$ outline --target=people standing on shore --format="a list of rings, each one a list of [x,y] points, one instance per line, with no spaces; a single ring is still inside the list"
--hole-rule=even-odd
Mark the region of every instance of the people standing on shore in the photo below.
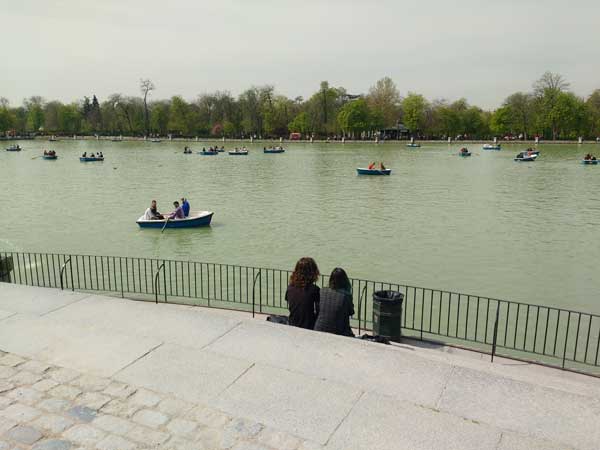
[[[341,268],[335,268],[332,272],[329,279],[329,286],[320,290],[320,294],[319,311],[316,320],[314,330],[324,332],[353,337],[355,337],[350,325],[350,317],[354,315],[354,307],[352,297],[352,287],[346,272]]]
[[[297,262],[294,270],[290,278],[289,286],[286,291],[285,298],[288,303],[288,307],[290,312],[289,321],[290,325],[311,330],[314,329],[315,324],[319,311],[320,290],[316,283],[320,275],[318,267],[314,259],[307,257],[303,257]]]

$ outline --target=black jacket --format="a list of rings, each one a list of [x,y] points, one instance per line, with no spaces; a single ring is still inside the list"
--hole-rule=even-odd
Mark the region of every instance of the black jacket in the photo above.
[[[314,329],[318,331],[327,332],[340,335],[354,336],[350,326],[350,316],[354,315],[354,309],[352,295],[341,291],[333,290],[329,288],[323,288],[320,292],[320,303],[319,312]]]
[[[290,325],[313,330],[316,318],[319,312],[319,287],[313,284],[304,288],[300,288],[292,286],[288,286],[285,296],[290,311],[289,322]]]

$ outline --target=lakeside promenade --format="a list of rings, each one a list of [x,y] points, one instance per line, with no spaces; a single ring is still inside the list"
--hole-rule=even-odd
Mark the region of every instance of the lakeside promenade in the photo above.
[[[245,314],[178,305],[156,304],[95,295],[0,283],[0,412],[0,449],[119,449],[146,448],[169,449],[303,450],[402,449],[597,449],[600,438],[600,379],[499,358],[492,365],[485,355],[443,347],[433,347],[408,341],[390,346],[268,323]]]

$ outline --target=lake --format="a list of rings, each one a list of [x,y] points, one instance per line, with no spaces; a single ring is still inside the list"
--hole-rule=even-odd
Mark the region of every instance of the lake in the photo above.
[[[18,153],[0,151],[0,181],[3,213],[0,218],[0,250],[156,257],[291,269],[299,256],[313,256],[325,274],[338,265],[346,269],[350,276],[428,287],[599,313],[600,199],[600,166],[584,166],[579,162],[587,151],[600,155],[600,145],[539,145],[540,158],[534,163],[517,163],[512,160],[524,145],[504,144],[502,151],[483,151],[481,145],[469,144],[473,157],[458,157],[459,144],[426,144],[419,149],[407,149],[404,143],[288,144],[286,154],[262,154],[263,144],[248,145],[250,156],[207,156],[182,154],[185,144],[197,151],[211,142],[126,142],[64,140],[52,143],[40,140],[19,142],[25,150]],[[193,210],[203,209],[215,211],[212,227],[199,229],[140,230],[135,222],[155,198],[162,213],[170,210],[173,201],[183,196],[189,198]],[[390,177],[357,176],[356,167],[366,167],[370,161],[381,161],[393,171]],[[80,164],[78,157],[84,152],[104,152],[105,162]],[[55,162],[40,159],[43,149],[55,149],[60,158]],[[226,150],[241,144],[225,142]]]

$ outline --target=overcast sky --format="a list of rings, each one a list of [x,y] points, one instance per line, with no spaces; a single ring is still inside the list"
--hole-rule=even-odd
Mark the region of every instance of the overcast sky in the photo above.
[[[485,108],[496,108],[509,93],[530,90],[532,82],[547,70],[560,73],[571,83],[572,91],[584,97],[600,86],[600,0],[455,0],[369,0],[159,0],[0,0],[3,33],[0,39],[0,94],[14,104],[33,94],[69,102],[94,93],[102,100],[112,93],[139,95],[139,78],[152,78],[157,88],[152,98],[166,98],[177,94],[191,100],[204,91],[227,90],[236,95],[251,85],[273,84],[279,93],[292,97],[311,95],[323,79],[352,93],[365,93],[377,79],[390,75],[403,95],[412,90],[429,98],[466,99]]]

